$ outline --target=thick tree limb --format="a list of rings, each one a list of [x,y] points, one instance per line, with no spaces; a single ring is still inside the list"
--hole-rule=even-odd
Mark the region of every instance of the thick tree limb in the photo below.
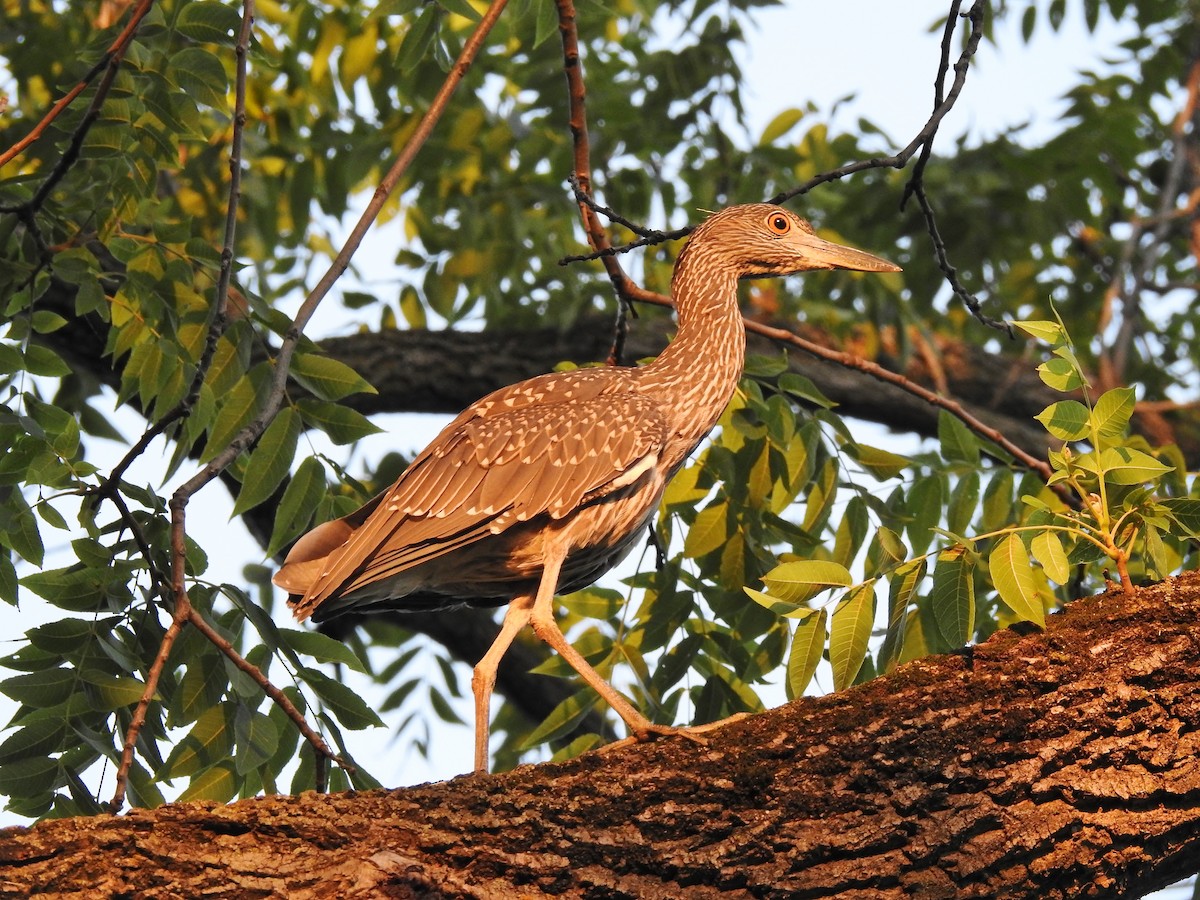
[[[362,333],[321,341],[328,354],[370,373],[378,395],[360,395],[346,400],[364,413],[408,411],[456,412],[490,390],[549,370],[561,360],[584,362],[604,359],[609,349],[610,325],[598,315],[580,320],[569,332],[546,330],[511,332],[493,330],[475,333],[410,331]],[[1049,445],[1045,433],[1031,418],[1061,396],[1045,387],[1027,362],[987,352],[964,342],[944,341],[940,346],[940,369],[951,394],[979,418],[1003,432],[1021,448],[1043,458]],[[896,387],[881,383],[860,372],[794,352],[789,357],[792,370],[811,378],[824,393],[839,404],[839,413],[883,424],[899,432],[936,435],[938,411],[923,400]],[[629,332],[625,355],[633,360],[657,355],[666,344],[674,325],[666,318],[646,316]],[[874,361],[926,387],[937,389],[935,375],[917,357],[903,362],[888,352],[885,345]],[[787,329],[823,346],[853,350],[819,329],[791,324]],[[779,355],[780,345],[750,334],[750,353]]]
[[[682,739],[622,747],[577,759],[391,792],[259,799],[230,805],[183,804],[111,818],[64,820],[0,832],[0,896],[137,896],[145,898],[214,895],[305,898],[470,897],[748,898],[797,896],[850,898],[955,897],[1053,898],[1138,896],[1195,872],[1200,858],[1200,642],[1194,634],[1200,611],[1200,578],[1194,573],[1125,597],[1120,591],[1078,602],[1051,620],[1046,634],[1001,633],[968,653],[931,658],[839,695],[804,700],[720,729],[704,747]]]

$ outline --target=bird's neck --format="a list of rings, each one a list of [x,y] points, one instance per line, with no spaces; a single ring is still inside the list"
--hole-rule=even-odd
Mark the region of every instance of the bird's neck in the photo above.
[[[677,264],[672,282],[672,291],[678,318],[678,330],[675,338],[656,360],[639,371],[641,388],[659,398],[671,419],[672,434],[667,459],[659,460],[672,469],[678,466],[712,428],[727,406],[743,370],[745,350],[745,330],[737,299],[737,279],[732,272],[702,254],[686,253]]]

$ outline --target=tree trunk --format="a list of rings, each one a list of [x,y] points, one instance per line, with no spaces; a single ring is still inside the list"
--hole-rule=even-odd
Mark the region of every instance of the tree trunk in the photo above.
[[[917,661],[872,682],[832,696],[802,700],[711,732],[704,744],[678,737],[588,754],[575,760],[388,792],[252,799],[227,806],[182,803],[120,817],[56,821],[0,832],[0,896],[364,898],[368,897],[811,898],[1058,898],[1138,896],[1184,877],[1200,868],[1200,576],[1191,574],[1126,596],[1116,591],[1078,602],[1051,620],[1046,634],[1003,632],[968,652]]]

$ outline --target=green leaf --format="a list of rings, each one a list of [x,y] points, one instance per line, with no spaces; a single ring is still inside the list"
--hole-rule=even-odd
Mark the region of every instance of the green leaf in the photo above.
[[[597,705],[598,695],[589,688],[572,695],[561,701],[539,726],[520,743],[520,750],[532,749],[550,741],[557,740],[571,733],[582,719]]]
[[[295,410],[289,407],[281,410],[265,431],[249,457],[242,479],[242,485],[233,508],[232,516],[241,515],[269,498],[288,473],[295,454],[302,428],[301,417]]]
[[[208,439],[201,457],[201,462],[207,462],[224,450],[238,433],[253,419],[259,408],[260,398],[265,396],[265,392],[260,390],[259,381],[248,374],[238,380],[219,407],[209,433]]]
[[[927,573],[928,565],[927,558],[922,556],[898,566],[889,579],[889,616],[884,638],[877,655],[877,667],[880,672],[890,671],[900,659],[904,649],[908,608],[913,602],[917,589]]]
[[[273,556],[284,546],[300,534],[312,521],[314,512],[325,493],[327,485],[323,466],[319,460],[313,457],[308,457],[302,461],[285,489],[276,513],[272,532],[267,550],[267,556]]]
[[[941,447],[941,454],[947,461],[959,461],[974,465],[978,463],[980,458],[980,443],[975,434],[960,420],[945,410],[939,410],[938,419],[938,436]]]
[[[841,599],[834,610],[831,621],[829,645],[829,658],[833,673],[834,690],[841,690],[853,684],[865,658],[875,614],[875,582],[873,580],[856,588]]]
[[[197,42],[232,45],[240,28],[240,18],[236,9],[216,0],[193,0],[182,7],[175,25],[181,34]]]
[[[239,703],[235,717],[235,739],[236,743],[235,768],[238,775],[243,776],[260,767],[272,757],[279,743],[280,735],[274,723],[268,716]]]
[[[329,401],[335,401],[355,393],[364,393],[376,394],[377,390],[347,365],[329,357],[315,354],[297,353],[291,363],[290,374],[303,386],[318,398]]]
[[[45,756],[60,749],[67,731],[66,723],[60,719],[39,721],[15,731],[0,743],[0,766],[28,757]]]
[[[11,605],[16,605],[18,601],[18,581],[14,564],[9,554],[0,552],[0,600]]]
[[[813,609],[798,603],[789,602],[748,587],[743,587],[743,591],[757,603],[779,616],[801,619],[807,619],[815,613]]]
[[[1098,466],[1106,482],[1116,485],[1135,485],[1154,481],[1173,470],[1173,466],[1168,466],[1145,452],[1125,447],[1109,447],[1100,454]]]
[[[954,546],[939,553],[933,576],[931,599],[932,610],[939,633],[950,648],[958,648],[970,641],[974,633],[975,609],[973,567],[964,546]]]
[[[217,56],[202,47],[189,47],[177,52],[168,62],[168,72],[173,81],[193,99],[218,111],[224,111],[227,107],[228,78],[224,67]]]
[[[1089,435],[1089,419],[1090,413],[1087,407],[1077,401],[1065,400],[1050,405],[1035,417],[1051,435],[1065,441],[1084,439]]]
[[[359,730],[369,727],[383,727],[383,722],[359,695],[345,685],[310,667],[300,667],[299,674],[343,726],[351,730]]]
[[[1102,436],[1117,437],[1124,434],[1135,407],[1135,391],[1127,386],[1106,391],[1095,403],[1090,418],[1091,423]]]
[[[402,74],[407,74],[425,57],[437,31],[437,24],[440,17],[439,10],[435,4],[427,4],[423,10],[409,26],[395,61],[395,66]]]
[[[803,695],[812,679],[822,656],[826,640],[827,611],[820,609],[816,614],[801,620],[798,624],[791,641],[787,671],[787,694],[790,700]]]
[[[128,676],[119,676],[95,670],[86,670],[81,674],[82,679],[94,687],[94,694],[97,701],[96,705],[99,710],[110,711],[130,706],[139,702],[145,690],[145,685],[136,679]]]
[[[683,549],[684,556],[693,559],[701,557],[722,547],[728,539],[728,504],[721,502],[711,505],[700,511],[688,530]]]
[[[367,670],[363,662],[353,650],[342,642],[315,631],[304,631],[284,628],[280,628],[277,632],[282,643],[294,652],[312,657],[318,661],[344,665],[354,670],[365,674]]]
[[[23,577],[20,584],[43,598],[63,608],[79,611],[93,608],[103,600],[105,585],[100,580],[96,571],[75,566],[46,570]]]
[[[864,468],[878,479],[885,480],[896,476],[911,464],[911,460],[904,456],[864,444],[855,444],[853,455]]]
[[[772,593],[788,602],[799,604],[832,587],[849,587],[854,581],[845,566],[831,561],[819,560],[800,560],[782,563],[762,577]]]
[[[14,551],[32,565],[41,568],[44,558],[44,547],[34,515],[24,498],[20,490],[7,491],[6,503],[0,507],[0,544]]]
[[[165,780],[194,775],[218,760],[228,757],[233,745],[233,735],[229,728],[225,705],[213,705],[200,714],[188,735],[177,743],[158,773],[159,778]]]
[[[335,444],[342,445],[353,443],[369,435],[379,433],[383,430],[369,421],[366,417],[354,410],[336,403],[308,398],[302,398],[296,404],[306,423],[323,431]]]
[[[934,534],[934,529],[941,520],[943,509],[943,482],[939,476],[932,474],[918,480],[909,491],[907,501],[907,511],[911,519],[905,526],[913,554],[922,554],[928,549]]]
[[[454,13],[467,18],[472,21],[479,21],[482,17],[478,10],[475,9],[468,0],[436,0],[440,5],[449,12]]]
[[[23,705],[39,708],[48,708],[63,702],[81,687],[78,674],[74,669],[60,667],[11,677],[0,683],[0,693]]]
[[[1162,501],[1161,505],[1167,508],[1169,515],[1179,527],[1178,531],[1172,528],[1172,532],[1177,534],[1181,533],[1190,537],[1200,537],[1200,500],[1188,498],[1173,498]]]
[[[43,756],[32,756],[11,762],[0,768],[0,793],[12,797],[31,797],[53,789],[59,773],[59,762],[55,759]]]
[[[1071,572],[1068,558],[1059,535],[1052,531],[1040,531],[1034,537],[1031,543],[1031,549],[1034,556],[1042,566],[1048,578],[1058,584],[1065,584],[1069,581]]]
[[[30,374],[48,377],[59,377],[72,374],[72,369],[59,355],[49,348],[39,344],[30,344],[24,349],[25,363],[25,368]]]
[[[988,563],[992,580],[1001,598],[1021,620],[1031,622],[1044,629],[1045,625],[1045,613],[1037,588],[1028,552],[1019,536],[1011,533],[996,544],[989,556]]]
[[[536,0],[536,29],[534,41],[534,47],[539,46],[558,31],[558,16],[554,0]]]

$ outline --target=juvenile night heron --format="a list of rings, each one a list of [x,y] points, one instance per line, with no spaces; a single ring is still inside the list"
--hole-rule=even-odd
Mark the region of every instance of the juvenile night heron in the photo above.
[[[730,399],[742,371],[746,337],[736,295],[738,279],[835,268],[880,272],[898,272],[898,267],[878,257],[820,239],[805,220],[777,206],[754,203],[717,212],[697,228],[676,262],[671,287],[678,318],[677,337],[654,362],[639,368],[607,367],[545,374],[499,390],[474,403],[450,423],[389,488],[352,514],[316,527],[297,542],[273,580],[292,594],[289,602],[297,619],[320,621],[340,613],[373,609],[420,610],[509,604],[498,636],[475,668],[472,681],[476,717],[475,770],[487,769],[490,700],[499,661],[526,623],[610,704],[636,738],[673,730],[647,720],[568,643],[555,620],[554,595],[585,588],[627,554],[657,510],[665,485],[714,425]]]

